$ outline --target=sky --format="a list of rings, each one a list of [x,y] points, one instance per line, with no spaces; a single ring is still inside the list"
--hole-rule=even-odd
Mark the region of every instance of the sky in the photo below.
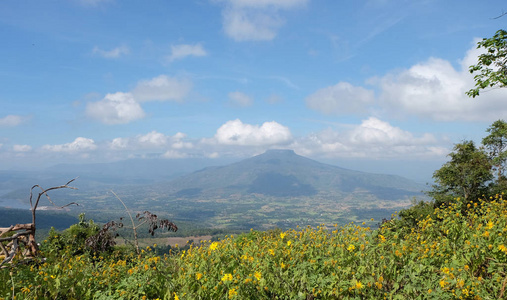
[[[507,89],[489,90],[473,100],[464,94],[474,86],[473,75],[467,71],[481,52],[475,47],[478,41],[506,27],[507,17],[495,18],[507,10],[505,1],[375,0],[175,0],[170,1],[70,0],[66,1],[4,0],[0,5],[0,170],[40,168],[56,164],[109,162],[133,158],[242,158],[259,154],[268,149],[293,149],[297,154],[349,168],[379,173],[399,174],[416,179],[427,179],[445,161],[454,144],[467,140],[481,141],[490,123],[507,117]]]

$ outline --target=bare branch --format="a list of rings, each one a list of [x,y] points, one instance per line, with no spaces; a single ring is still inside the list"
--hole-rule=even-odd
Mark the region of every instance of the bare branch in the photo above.
[[[498,19],[506,15],[507,15],[507,12],[504,12],[502,9],[502,14],[496,17],[492,18],[493,19]]]

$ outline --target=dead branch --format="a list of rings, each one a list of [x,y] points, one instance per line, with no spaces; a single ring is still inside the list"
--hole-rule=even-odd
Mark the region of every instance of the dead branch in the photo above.
[[[504,12],[502,9],[502,13],[498,16],[491,19],[498,19],[506,15],[507,15],[507,12]]]
[[[32,223],[11,225],[10,227],[0,228],[0,257],[4,257],[3,261],[0,262],[0,268],[3,268],[6,263],[11,263],[17,252],[20,252],[20,244],[24,245],[24,251],[21,252],[22,256],[25,260],[33,258],[34,256],[38,254],[38,247],[35,239],[36,225],[36,211],[40,201],[40,199],[44,194],[52,205],[60,209],[72,205],[78,205],[76,202],[72,202],[60,207],[56,206],[49,196],[48,192],[52,190],[61,189],[63,188],[78,189],[68,185],[78,178],[76,177],[63,185],[44,189],[39,185],[37,184],[31,187],[30,192],[30,199],[29,197],[32,217]],[[21,231],[9,237],[1,237],[12,231]],[[41,190],[38,195],[34,202],[34,191],[37,187]]]

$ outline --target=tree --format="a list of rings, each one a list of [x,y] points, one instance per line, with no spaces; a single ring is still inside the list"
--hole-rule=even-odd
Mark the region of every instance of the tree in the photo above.
[[[474,88],[465,93],[470,97],[474,98],[479,95],[479,91],[488,88],[492,88],[496,87],[500,88],[507,87],[507,31],[503,30],[498,30],[492,38],[485,38],[479,42],[477,48],[485,48],[487,53],[481,54],[478,58],[478,63],[469,67],[470,73],[480,72],[474,78],[476,83]]]
[[[505,175],[505,170],[507,163],[507,122],[500,120],[496,120],[486,131],[490,134],[482,140],[482,143],[487,150],[493,168],[496,172],[496,182],[494,182],[494,186],[496,186],[496,192],[500,192],[507,187],[507,178]]]
[[[465,141],[454,146],[453,152],[449,154],[451,160],[443,165],[440,169],[434,172],[433,176],[435,183],[427,194],[435,199],[435,205],[439,206],[451,202],[454,198],[461,197],[466,202],[477,199],[487,192],[489,181],[494,178],[491,171],[492,167],[487,154],[483,149],[476,147],[473,141]]]

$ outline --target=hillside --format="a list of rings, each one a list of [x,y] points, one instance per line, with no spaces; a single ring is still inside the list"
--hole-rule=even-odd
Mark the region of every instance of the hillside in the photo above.
[[[236,194],[246,195],[251,194],[278,197],[314,196],[320,193],[325,194],[359,193],[368,194],[382,200],[396,200],[418,195],[423,188],[421,185],[399,176],[359,172],[321,163],[296,154],[293,150],[269,150],[263,154],[228,165],[220,167],[209,167],[175,179],[166,184],[165,190],[175,197],[197,198],[204,196],[215,196],[226,197]]]

